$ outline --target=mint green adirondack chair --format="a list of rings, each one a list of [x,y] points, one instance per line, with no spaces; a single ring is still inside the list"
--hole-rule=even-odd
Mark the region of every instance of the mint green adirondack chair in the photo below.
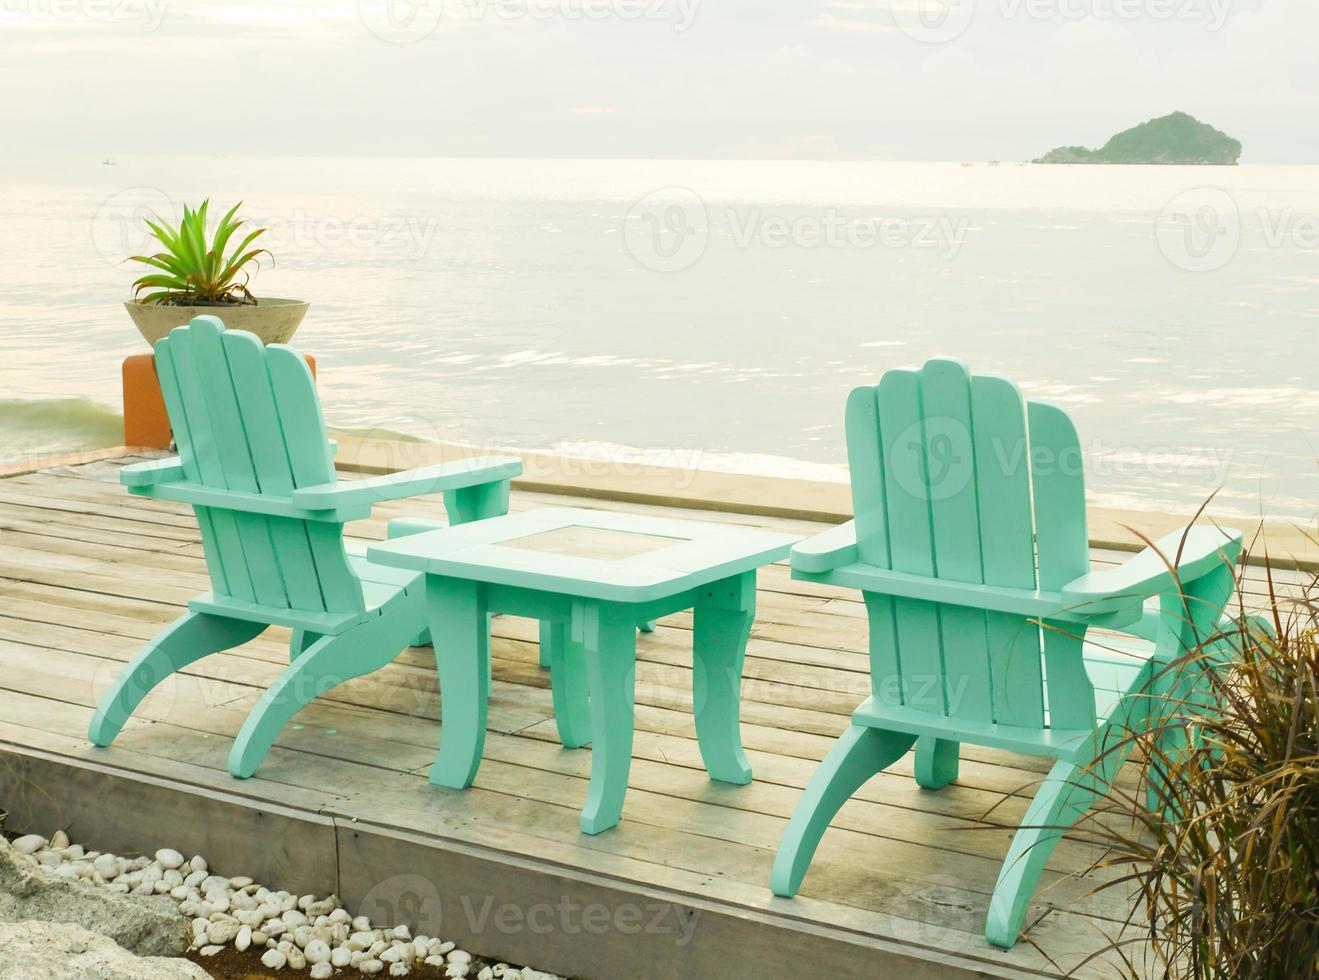
[[[179,456],[125,467],[119,475],[132,494],[193,504],[213,591],[192,598],[187,612],[141,650],[118,677],[97,707],[88,734],[94,744],[109,746],[145,695],[171,674],[209,654],[240,646],[275,624],[293,629],[289,666],[253,707],[232,747],[228,770],[236,777],[251,776],[286,723],[311,699],[340,683],[383,667],[425,629],[424,587],[418,575],[375,565],[345,550],[344,522],[368,517],[375,502],[443,491],[451,522],[458,523],[506,513],[510,478],[521,473],[521,462],[512,457],[473,459],[357,481],[337,483],[331,450],[311,372],[301,355],[287,345],[264,346],[253,333],[225,330],[218,318],[202,315],[155,344],[155,364]]]
[[[1196,526],[1169,536],[1112,571],[1091,572],[1080,445],[1072,422],[1062,408],[1024,399],[1011,381],[970,373],[956,360],[931,360],[920,370],[887,371],[876,386],[856,388],[847,402],[846,429],[855,519],[793,549],[793,577],[861,589],[869,621],[872,691],[811,780],[788,826],[773,866],[771,888],[782,897],[796,894],[824,831],[840,807],[867,780],[915,748],[916,781],[935,790],[956,779],[961,741],[1056,759],[1010,845],[987,912],[986,938],[1004,949],[1017,942],[1028,904],[1048,857],[1063,834],[1106,792],[1124,757],[1125,735],[1158,721],[1160,704],[1182,695],[1188,680],[1166,666],[1215,636],[1232,588],[1241,535],[1214,527]],[[1085,640],[1090,626],[1119,630],[1136,638],[1132,656]]]

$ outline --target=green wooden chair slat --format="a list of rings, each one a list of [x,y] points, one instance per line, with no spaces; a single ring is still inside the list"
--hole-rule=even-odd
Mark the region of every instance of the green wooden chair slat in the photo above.
[[[368,515],[378,481],[336,484],[332,452],[310,370],[301,355],[286,346],[265,346],[252,334],[226,331],[218,318],[203,315],[155,344],[156,366],[179,457],[125,467],[120,478],[132,493],[193,503],[213,590],[190,601],[189,611],[136,654],[99,703],[88,732],[95,745],[109,746],[144,696],[166,678],[204,656],[245,643],[272,625],[291,627],[290,664],[248,715],[229,756],[231,775],[251,776],[283,727],[302,706],[331,687],[384,666],[425,629],[424,589],[419,576],[373,565],[362,556],[349,557],[344,544],[344,521]],[[519,461],[507,456],[442,465],[388,477],[388,500],[442,490],[464,502],[455,524],[505,513],[509,478],[521,471]],[[315,506],[300,504],[297,490],[315,488]]]
[[[226,331],[223,339],[225,356],[237,400],[243,407],[243,418],[258,491],[288,498],[294,488],[290,458],[266,363],[266,349],[255,336],[242,331]],[[275,555],[280,567],[289,607],[295,609],[326,610],[306,527],[306,522],[271,516],[266,518]]]
[[[980,541],[985,584],[1032,591],[1037,587],[1033,519],[1031,506],[1029,446],[1023,400],[1016,386],[1006,379],[987,375],[971,378]],[[1039,631],[1021,618],[993,610],[986,610],[986,629],[994,719],[1001,724],[1023,727],[1043,726],[1043,695]]]
[[[1015,944],[1043,865],[1063,832],[1105,793],[1124,756],[1113,748],[1123,730],[1147,724],[1160,698],[1196,696],[1193,679],[1160,669],[1214,635],[1230,593],[1242,539],[1238,532],[1208,527],[1185,528],[1113,571],[1090,574],[1081,445],[1069,416],[1057,406],[1026,400],[1009,380],[972,374],[959,362],[938,358],[918,370],[895,370],[849,395],[845,420],[855,520],[793,548],[793,577],[862,589],[870,628],[872,693],[812,779],[785,832],[773,869],[772,888],[779,895],[795,895],[829,820],[863,782],[914,748],[916,780],[935,789],[956,779],[960,741],[1056,758],[1013,841],[988,910],[985,936],[999,947]],[[1130,632],[1132,655],[1099,650],[1084,641],[1091,625]],[[1153,597],[1160,603],[1157,615],[1142,608]]]

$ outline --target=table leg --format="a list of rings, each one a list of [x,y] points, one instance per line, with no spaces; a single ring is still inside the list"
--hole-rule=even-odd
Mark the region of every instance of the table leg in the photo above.
[[[572,638],[582,643],[590,691],[590,713],[592,744],[592,762],[588,798],[580,819],[581,831],[594,835],[615,826],[620,818],[626,792],[632,752],[637,620],[628,608],[599,603],[574,602],[572,621]]]
[[[740,741],[740,695],[744,655],[755,613],[756,575],[754,571],[717,582],[700,590],[694,609],[693,700],[698,743],[707,771],[713,779],[744,785],[752,780],[752,772]]]
[[[490,681],[489,628],[484,586],[478,583],[432,576],[427,577],[427,609],[433,635],[442,639],[434,645],[441,697],[441,731],[439,753],[430,773],[430,783],[451,788],[464,788],[472,784],[480,764],[486,732]]]
[[[584,652],[580,643],[574,643],[570,637],[570,625],[566,623],[540,620],[540,639],[542,658],[549,663],[555,721],[561,743],[567,748],[578,748],[590,742],[589,696]]]

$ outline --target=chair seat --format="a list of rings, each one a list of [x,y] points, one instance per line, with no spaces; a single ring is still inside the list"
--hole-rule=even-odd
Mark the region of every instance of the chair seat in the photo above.
[[[872,696],[856,709],[852,719],[855,724],[999,748],[1036,755],[1048,755],[1069,762],[1094,734],[1094,729],[1064,729],[1011,726],[962,718],[953,718],[905,706],[878,702]],[[1086,670],[1094,687],[1097,724],[1110,718],[1123,695],[1138,689],[1147,683],[1152,671],[1152,662],[1148,658],[1152,648],[1139,642],[1120,641],[1121,649],[1105,640],[1103,645],[1086,644],[1083,655]]]
[[[345,542],[349,566],[361,581],[367,612],[379,610],[413,584],[420,584],[421,573],[402,569],[398,569],[371,563],[364,554],[365,544],[359,545],[355,542]]]

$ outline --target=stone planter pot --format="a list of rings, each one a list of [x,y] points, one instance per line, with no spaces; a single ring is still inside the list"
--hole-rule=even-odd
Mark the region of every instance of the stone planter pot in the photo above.
[[[256,305],[175,306],[126,302],[125,307],[142,335],[150,345],[163,338],[175,327],[186,324],[195,316],[210,315],[218,317],[226,328],[247,331],[255,334],[265,343],[287,343],[299,326],[309,306],[307,302],[287,299],[261,298]]]

